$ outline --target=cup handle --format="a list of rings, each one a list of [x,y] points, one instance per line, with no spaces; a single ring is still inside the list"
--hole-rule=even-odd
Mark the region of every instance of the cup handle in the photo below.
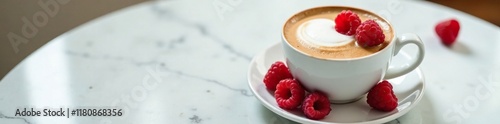
[[[388,68],[388,69],[385,75],[384,79],[388,79],[395,78],[410,72],[419,66],[423,60],[425,53],[425,51],[423,43],[419,37],[415,34],[407,33],[409,34],[404,34],[396,40],[395,48],[393,54],[394,56],[398,54],[402,47],[408,44],[415,44],[418,48],[418,52],[417,57],[416,59],[412,59],[410,64],[406,64],[398,67],[394,67]]]

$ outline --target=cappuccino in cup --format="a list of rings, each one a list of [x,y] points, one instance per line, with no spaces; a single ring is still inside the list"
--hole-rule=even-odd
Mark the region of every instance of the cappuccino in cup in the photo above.
[[[290,17],[283,25],[282,36],[282,42],[286,63],[293,77],[299,81],[309,92],[320,91],[326,94],[332,103],[347,103],[355,101],[361,98],[374,86],[381,80],[394,78],[409,73],[419,66],[423,59],[425,52],[424,45],[418,36],[414,34],[404,34],[398,37],[389,22],[380,16],[372,12],[358,8],[342,6],[324,6],[309,9],[299,12]],[[358,46],[354,36],[349,36],[338,33],[335,29],[335,19],[339,13],[344,10],[349,10],[357,14],[362,22],[369,20],[374,20],[380,27],[385,37],[384,42],[378,45],[370,47],[364,47]],[[393,56],[397,55],[403,46],[410,45],[418,46],[418,51],[416,56],[403,66],[397,66],[389,68]]]
[[[317,58],[330,59],[345,59],[363,57],[377,52],[385,48],[391,41],[394,35],[392,27],[380,17],[370,12],[344,7],[338,7],[334,8],[319,8],[310,10],[293,16],[289,20],[285,25],[283,31],[284,36],[289,44],[290,44],[296,49],[306,54]],[[342,10],[350,10],[358,15],[362,22],[371,19],[377,22],[382,29],[385,36],[385,39],[383,43],[377,46],[364,48],[357,45],[354,36],[348,36],[338,33],[335,29],[335,24],[334,20],[336,17]]]

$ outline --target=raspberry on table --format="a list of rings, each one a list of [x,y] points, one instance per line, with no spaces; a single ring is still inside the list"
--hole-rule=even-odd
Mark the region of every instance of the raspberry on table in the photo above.
[[[362,47],[369,47],[376,46],[383,43],[385,39],[385,35],[384,35],[382,30],[380,26],[375,21],[370,19],[364,22],[357,28],[355,38],[357,42],[358,45]]]
[[[450,46],[455,42],[458,35],[460,29],[460,25],[458,21],[455,19],[449,19],[438,23],[435,27],[435,31],[441,40],[444,45],[449,46]]]
[[[394,94],[392,85],[388,82],[389,81],[384,80],[373,87],[369,92],[367,96],[367,103],[373,108],[377,110],[384,111],[391,111],[395,109],[398,105],[398,100],[396,96]]]
[[[357,14],[349,10],[343,10],[337,15],[334,21],[335,21],[335,30],[341,34],[347,35],[350,36],[354,35],[356,32],[356,30],[361,23],[361,21]]]
[[[303,87],[294,79],[285,79],[280,81],[278,85],[276,86],[275,97],[279,107],[285,109],[289,110],[297,108],[302,102],[305,96],[305,91]]]
[[[276,86],[280,81],[284,79],[293,78],[289,70],[284,63],[280,61],[275,61],[277,62],[273,63],[264,77],[263,81],[265,84],[266,88],[273,91],[276,90]]]
[[[321,92],[315,91],[307,96],[304,100],[302,104],[302,110],[306,117],[310,119],[317,120],[322,119],[327,116],[330,112],[331,111],[330,104],[330,103],[327,96]]]

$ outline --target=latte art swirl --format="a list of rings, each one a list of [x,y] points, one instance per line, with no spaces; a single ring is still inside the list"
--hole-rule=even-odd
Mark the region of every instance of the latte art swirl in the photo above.
[[[303,45],[313,47],[332,47],[345,45],[349,43],[354,41],[353,37],[351,36],[347,36],[339,33],[334,29],[335,23],[334,21],[330,19],[319,18],[317,19],[313,19],[301,24],[298,28],[296,33],[298,38],[301,42]]]

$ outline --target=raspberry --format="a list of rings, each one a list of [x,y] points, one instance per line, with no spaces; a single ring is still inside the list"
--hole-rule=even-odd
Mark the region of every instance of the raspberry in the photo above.
[[[316,91],[307,96],[304,101],[302,105],[302,108],[303,112],[307,118],[311,119],[316,120],[322,119],[329,114],[331,110],[330,105],[330,103],[327,96],[320,92]]]
[[[279,107],[284,109],[288,109],[288,110],[296,108],[300,105],[303,100],[305,96],[305,91],[303,87],[296,80],[292,79],[285,79],[280,81],[278,85],[276,86],[275,97]]]
[[[460,28],[459,22],[457,20],[453,19],[449,19],[438,23],[435,27],[435,31],[441,40],[443,44],[447,46],[451,46],[455,41],[458,35]]]
[[[379,83],[370,90],[367,96],[367,102],[372,108],[383,111],[391,111],[395,109],[398,105],[398,100],[394,93],[392,89],[393,88],[391,84],[387,81],[385,80]]]
[[[351,36],[355,34],[356,32],[356,30],[361,23],[361,21],[357,14],[349,10],[344,10],[338,14],[334,21],[335,21],[336,25],[335,26],[335,30],[340,33],[346,35]]]
[[[291,74],[286,66],[283,62],[279,61],[278,61],[274,63],[273,63],[266,74],[263,80],[263,81],[265,84],[267,89],[272,90],[276,90],[276,86],[281,80],[289,78],[293,78]]]
[[[373,20],[368,20],[364,22],[357,28],[355,38],[357,41],[358,45],[362,46],[363,47],[367,47],[376,46],[383,43],[385,38],[385,36],[380,26]]]

